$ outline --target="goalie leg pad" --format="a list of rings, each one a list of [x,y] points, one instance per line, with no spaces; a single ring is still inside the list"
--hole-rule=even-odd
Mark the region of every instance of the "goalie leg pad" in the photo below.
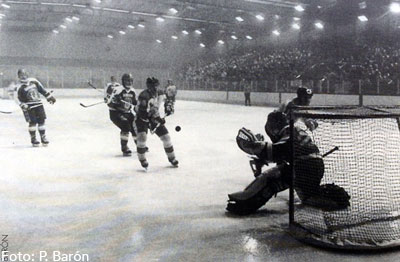
[[[253,213],[267,202],[271,197],[280,192],[288,188],[288,184],[284,180],[281,172],[282,166],[278,166],[268,170],[260,175],[254,180],[242,191],[234,193],[228,195],[228,204],[226,209],[231,212],[242,215],[247,214]]]

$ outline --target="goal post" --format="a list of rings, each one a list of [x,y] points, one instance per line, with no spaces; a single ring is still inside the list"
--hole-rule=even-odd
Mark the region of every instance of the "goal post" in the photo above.
[[[298,239],[318,245],[347,249],[376,249],[396,246],[400,246],[400,106],[376,106],[372,107],[362,106],[321,106],[319,107],[294,107],[291,111],[290,134],[292,151],[290,163],[292,169],[291,178],[289,218],[290,232]],[[299,130],[306,133],[315,151],[309,151],[306,144],[297,140]],[[316,130],[311,131],[300,124],[312,120],[317,126]],[[298,122],[299,117],[304,120]]]

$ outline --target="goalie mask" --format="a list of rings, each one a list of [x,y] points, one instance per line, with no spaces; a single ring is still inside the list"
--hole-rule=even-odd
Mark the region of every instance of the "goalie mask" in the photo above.
[[[122,85],[126,88],[128,87],[132,87],[133,83],[133,78],[131,74],[130,74],[124,73],[126,74],[123,74],[121,81],[122,81]]]
[[[313,93],[312,89],[307,88],[302,86],[297,89],[297,96],[300,102],[300,105],[304,106],[308,106],[310,104]]]

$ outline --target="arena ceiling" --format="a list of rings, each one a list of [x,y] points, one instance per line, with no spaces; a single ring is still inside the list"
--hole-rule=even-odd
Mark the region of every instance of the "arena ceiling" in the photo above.
[[[44,32],[54,32],[62,34],[81,34],[102,37],[118,38],[123,37],[149,40],[183,37],[200,31],[202,35],[197,37],[212,39],[247,40],[270,34],[276,27],[283,31],[290,30],[293,25],[293,19],[299,19],[304,23],[306,19],[322,19],[347,23],[346,15],[352,20],[357,20],[357,11],[363,9],[362,5],[389,4],[390,0],[375,1],[371,0],[231,0],[47,0],[43,1],[31,0],[0,0],[0,15],[1,31]],[[299,5],[306,11],[304,12],[298,10]]]
[[[130,32],[134,32],[139,24],[145,25],[148,31],[157,30],[162,26],[162,31],[171,35],[187,30],[189,32],[199,29],[203,31],[211,31],[214,36],[216,32],[229,34],[236,33],[243,36],[249,34],[257,35],[276,24],[278,19],[292,18],[298,12],[293,8],[300,4],[305,7],[316,1],[306,0],[301,2],[294,0],[48,0],[44,1],[28,0],[2,0],[0,10],[2,15],[1,30],[10,31],[50,31],[54,30],[66,33],[76,33],[93,34],[97,36],[118,35],[118,31]],[[326,0],[317,2],[323,5],[327,5],[337,1]],[[238,21],[236,17],[241,17],[244,21]],[[256,19],[257,14],[262,19]]]

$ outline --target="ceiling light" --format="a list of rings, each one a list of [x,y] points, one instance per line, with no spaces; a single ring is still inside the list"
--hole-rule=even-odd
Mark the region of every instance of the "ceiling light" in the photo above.
[[[200,47],[204,48],[206,46],[202,43],[200,43]]]
[[[112,39],[115,38],[111,35],[107,35],[108,38]]]
[[[324,27],[324,25],[320,22],[316,22],[315,25],[315,27],[319,29],[323,29]]]
[[[246,39],[251,40],[254,38],[248,35],[246,35]]]
[[[292,28],[293,28],[297,30],[301,29],[300,28],[300,25],[296,23],[294,23],[292,24]]]
[[[162,43],[162,41],[158,39],[155,41],[158,43]]]
[[[195,30],[195,33],[201,35],[203,33],[199,30]]]
[[[232,35],[231,38],[235,40],[239,39],[234,35]]]
[[[174,35],[170,37],[173,39],[176,40],[178,39],[178,37]]]
[[[301,5],[297,5],[294,7],[296,11],[303,12],[305,10]]]
[[[3,4],[0,5],[3,7],[9,9],[11,7],[9,5],[3,3]]]
[[[394,2],[390,4],[390,11],[394,13],[400,13],[400,4],[396,2]]]
[[[223,40],[218,40],[218,43],[222,45],[225,43]]]
[[[162,17],[158,17],[155,19],[159,22],[163,22],[166,20]]]
[[[76,21],[79,21],[81,19],[79,17],[73,16],[72,19]]]
[[[238,16],[234,18],[236,19],[236,20],[240,22],[243,22],[245,20],[239,16]]]
[[[141,24],[138,24],[138,27],[145,28],[145,25]]]
[[[58,34],[59,32],[59,31],[54,29],[53,31],[52,29],[53,33]]]
[[[126,33],[126,32],[121,30],[121,31],[118,32],[122,35],[125,35]]]
[[[277,30],[273,30],[272,33],[277,36],[281,35],[279,34],[281,33]]]
[[[66,29],[67,27],[68,26],[62,25],[60,25],[61,28]]]
[[[293,20],[296,21],[300,21],[300,18],[298,17],[293,17]]]
[[[358,16],[358,19],[362,22],[367,22],[368,20],[368,19],[365,15],[362,15]]]
[[[258,20],[263,21],[264,19],[265,18],[261,15],[257,15],[255,16]]]
[[[178,12],[178,10],[174,8],[170,8],[169,11],[173,14],[179,13]]]
[[[187,32],[189,31],[184,30],[181,32],[186,35],[190,34]]]
[[[71,18],[67,17],[65,20],[69,22],[72,22],[73,20]]]
[[[93,0],[97,3],[101,3],[101,0]]]
[[[129,23],[128,28],[132,29],[136,28],[132,25],[130,24]]]

